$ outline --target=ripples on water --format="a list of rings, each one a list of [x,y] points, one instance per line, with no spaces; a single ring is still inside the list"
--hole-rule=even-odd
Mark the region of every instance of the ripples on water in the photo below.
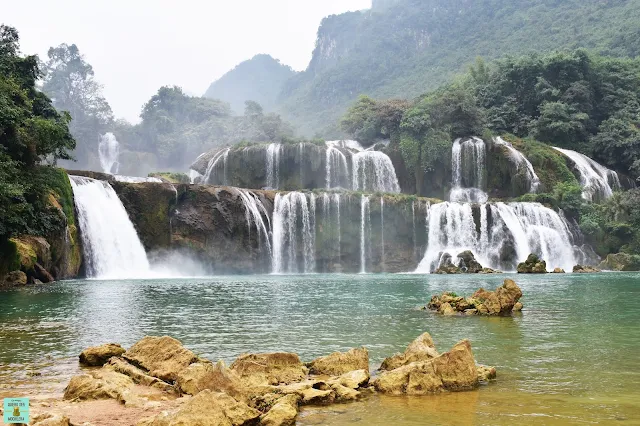
[[[477,361],[498,367],[499,381],[476,392],[427,398],[372,398],[366,402],[336,409],[307,410],[301,418],[301,424],[348,424],[359,422],[418,424],[425,414],[435,416],[443,403],[458,414],[463,425],[468,414],[471,423],[509,423],[505,414],[558,421],[640,419],[640,355],[640,306],[635,302],[640,294],[640,274],[603,274],[591,275],[515,276],[524,293],[525,311],[519,316],[499,318],[442,317],[420,310],[433,294],[448,290],[470,296],[480,285],[491,290],[500,285],[505,276],[329,275],[222,277],[187,280],[115,281],[71,281],[0,293],[0,394],[17,389],[59,389],[76,370],[75,356],[87,346],[116,341],[127,347],[145,335],[173,335],[201,356],[230,362],[242,352],[293,351],[306,360],[338,350],[364,345],[369,349],[373,368],[385,357],[404,349],[409,342],[426,330],[431,333],[439,350],[444,351],[463,338],[470,338]],[[44,374],[34,379],[25,374],[31,368]],[[459,411],[455,406],[476,408]]]

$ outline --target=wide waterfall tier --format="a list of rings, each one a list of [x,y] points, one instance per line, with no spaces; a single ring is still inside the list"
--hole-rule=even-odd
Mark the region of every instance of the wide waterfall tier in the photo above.
[[[575,151],[553,147],[570,159],[579,178],[583,191],[582,195],[585,200],[589,201],[598,202],[606,199],[612,196],[614,191],[622,189],[619,177],[616,172],[605,167],[586,156]]]
[[[466,139],[458,139],[453,143],[452,150],[452,188],[449,199],[453,202],[486,202],[488,198],[486,191],[486,146],[484,141],[476,137]]]
[[[326,143],[268,144],[234,148],[225,148],[212,151],[198,158],[190,168],[203,175],[202,183],[248,188],[282,190],[327,189],[340,189],[376,192],[401,192],[393,162],[384,152],[371,149],[365,149],[355,141],[331,141]]]
[[[114,134],[109,132],[102,135],[98,148],[99,159],[102,170],[105,173],[112,174],[117,174],[119,170],[119,143]]]
[[[425,255],[416,272],[421,273],[431,273],[437,269],[444,255],[448,254],[455,259],[457,255],[467,250],[472,251],[483,266],[505,271],[514,271],[518,263],[524,261],[530,253],[536,253],[547,262],[548,269],[553,270],[556,266],[570,271],[577,263],[593,263],[589,249],[582,246],[582,236],[562,215],[537,203],[498,203],[480,204],[442,203],[431,206],[428,219],[428,242]]]
[[[71,176],[71,184],[73,189],[84,252],[84,264],[87,277],[101,279],[116,279],[145,278],[150,276],[150,267],[145,250],[129,217],[122,203],[109,183],[84,177]]]

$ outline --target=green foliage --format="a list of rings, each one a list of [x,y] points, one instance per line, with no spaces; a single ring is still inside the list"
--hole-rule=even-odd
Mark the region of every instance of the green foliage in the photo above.
[[[405,100],[396,99],[377,101],[365,96],[361,96],[358,100],[348,111],[341,121],[341,126],[344,132],[364,145],[372,145],[376,140],[388,139],[395,140],[399,135],[400,124],[405,113],[410,107],[411,103]]]
[[[0,241],[4,241],[14,235],[24,233],[42,235],[58,230],[66,224],[58,209],[51,205],[50,198],[52,191],[63,198],[68,197],[70,188],[67,179],[66,186],[59,181],[64,173],[42,164],[60,159],[70,159],[69,151],[75,147],[75,142],[68,130],[69,115],[57,113],[50,100],[35,88],[36,79],[40,74],[36,58],[32,56],[23,57],[19,55],[19,41],[17,31],[10,27],[0,25]],[[73,217],[73,202],[65,202],[63,206],[69,217]]]
[[[307,70],[292,77],[283,88],[281,107],[282,113],[305,132],[311,134],[323,129],[328,136],[340,117],[361,93],[379,99],[395,97],[413,98],[418,94],[434,89],[450,80],[453,75],[466,69],[479,56],[492,61],[499,58],[563,49],[585,48],[601,54],[636,57],[640,51],[640,4],[637,0],[621,1],[579,0],[554,1],[540,0],[519,1],[503,0],[397,0],[393,6],[372,11],[350,12],[325,18],[322,22],[312,60]],[[509,102],[500,104],[504,113],[514,105]],[[486,77],[476,63],[478,81]],[[617,83],[616,88],[620,90],[626,85]]]
[[[94,72],[92,66],[88,64],[76,45],[61,44],[48,50],[48,60],[43,66],[43,78],[42,91],[53,99],[53,104],[58,111],[66,111],[72,119],[69,126],[72,135],[79,142],[74,152],[75,157],[82,167],[87,167],[92,156],[96,155],[100,136],[112,127],[114,118],[111,108],[102,93],[102,87],[94,78]]]

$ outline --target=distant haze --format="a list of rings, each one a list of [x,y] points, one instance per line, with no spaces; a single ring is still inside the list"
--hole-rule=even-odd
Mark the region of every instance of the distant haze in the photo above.
[[[30,2],[14,2],[3,8],[1,22],[16,27],[20,33],[22,51],[26,54],[39,54],[44,60],[48,48],[63,43],[75,43],[95,70],[97,80],[104,85],[104,92],[116,115],[137,123],[141,106],[163,85],[179,85],[188,93],[202,95],[212,82],[241,62],[261,53],[269,54],[297,70],[305,69],[311,57],[318,27],[323,16],[369,8],[372,0],[244,0],[203,2],[196,0],[176,2],[165,0],[115,0],[107,1],[63,0],[56,2],[39,0]]]

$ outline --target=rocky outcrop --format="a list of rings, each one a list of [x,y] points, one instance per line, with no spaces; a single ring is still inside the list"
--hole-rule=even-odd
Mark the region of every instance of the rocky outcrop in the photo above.
[[[536,254],[530,254],[525,262],[520,263],[517,268],[517,272],[524,274],[547,274],[546,263],[543,259],[542,261]]]
[[[229,368],[250,386],[287,384],[300,381],[307,375],[307,369],[300,360],[297,354],[289,353],[273,353],[269,354],[244,354],[239,356]]]
[[[73,403],[103,399],[113,399],[128,407],[140,409],[144,412],[153,407],[156,414],[138,421],[138,426],[204,425],[253,425],[294,426],[300,405],[323,405],[356,401],[371,392],[367,349],[356,348],[343,353],[337,352],[308,363],[308,369],[294,353],[242,354],[228,369],[222,361],[214,364],[207,360],[196,357],[176,340],[169,337],[145,337],[124,353],[112,356],[103,366],[72,378],[64,392],[64,399]],[[418,395],[442,391],[461,391],[475,388],[480,381],[496,378],[495,368],[476,366],[468,341],[461,342],[450,351],[441,355],[437,353],[430,335],[425,333],[412,342],[402,354],[397,354],[384,361],[380,376],[372,382],[380,392],[395,394],[403,393]],[[98,366],[109,353],[120,353],[120,345],[105,345],[84,350],[85,359],[96,359],[92,363]],[[57,411],[42,418],[63,416]],[[68,404],[59,408],[69,408]]]
[[[326,356],[317,358],[308,364],[310,374],[327,375],[342,375],[355,370],[362,370],[369,371],[369,358],[367,348],[355,348],[343,353],[341,352],[336,352]]]
[[[373,381],[373,385],[378,392],[396,395],[404,394],[411,395],[423,395],[447,391],[461,391],[475,389],[480,384],[480,375],[473,356],[470,343],[464,340],[455,345],[450,351],[431,359],[409,363],[389,371],[384,371]]]
[[[6,287],[22,286],[27,284],[27,276],[24,272],[20,271],[12,271],[4,276],[4,281],[3,286]]]
[[[391,357],[385,359],[381,365],[380,370],[389,371],[414,362],[426,361],[439,356],[432,339],[429,333],[424,333],[411,343],[407,348],[403,354],[396,354]]]
[[[130,363],[147,371],[150,375],[171,383],[176,381],[180,372],[189,366],[189,365],[198,361],[198,357],[191,351],[187,349],[177,340],[167,336],[162,337],[146,337],[141,340],[124,353],[121,357]]]
[[[522,296],[522,291],[513,280],[505,279],[503,285],[497,288],[494,292],[486,290],[482,288],[476,291],[472,296],[467,298],[459,296],[454,293],[446,292],[440,295],[434,295],[426,308],[439,312],[439,313],[445,315],[507,315],[513,312],[517,312],[522,310],[522,304],[518,301]]]
[[[602,270],[615,271],[640,271],[640,255],[633,255],[625,253],[619,253],[617,254],[609,254],[604,261],[600,264],[598,268]]]
[[[164,426],[191,425],[214,426],[246,426],[255,425],[258,423],[261,413],[254,409],[224,393],[219,393],[208,390],[204,390],[190,400],[177,410],[173,412],[168,412],[162,413],[153,418],[141,420],[137,426]]]
[[[602,271],[601,270],[592,266],[584,265],[575,265],[573,268],[573,273],[599,273]]]
[[[83,350],[79,356],[80,363],[87,366],[102,366],[108,362],[111,357],[117,357],[125,353],[125,349],[118,344],[111,343],[89,348]]]
[[[475,258],[475,256],[472,252],[467,250],[457,255],[455,261],[449,253],[444,253],[441,257],[440,265],[434,273],[443,275],[447,274],[494,274],[502,272],[483,267]]]
[[[561,268],[555,268],[552,273],[557,274],[563,274],[566,272]]]

